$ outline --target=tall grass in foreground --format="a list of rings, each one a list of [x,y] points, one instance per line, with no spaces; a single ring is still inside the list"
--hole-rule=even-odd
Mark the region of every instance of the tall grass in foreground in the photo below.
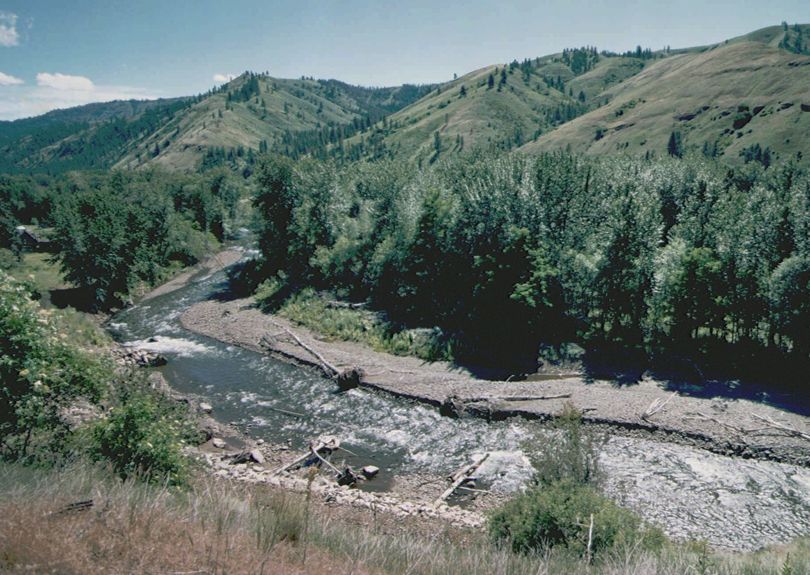
[[[44,471],[10,465],[0,466],[0,571],[12,573],[164,573],[168,572],[277,574],[320,573],[439,575],[603,574],[670,575],[690,573],[765,575],[810,573],[810,539],[755,554],[714,554],[702,546],[668,547],[656,555],[630,545],[620,553],[606,555],[593,565],[561,552],[523,556],[493,546],[475,533],[460,543],[438,526],[434,535],[402,535],[358,524],[333,511],[328,513],[307,501],[307,497],[205,479],[188,492],[115,479],[111,474],[83,464],[61,471]],[[94,505],[90,510],[72,513],[58,513],[69,503],[93,498]]]

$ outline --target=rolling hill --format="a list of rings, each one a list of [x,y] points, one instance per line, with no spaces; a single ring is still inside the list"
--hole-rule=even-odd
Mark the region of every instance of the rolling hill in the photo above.
[[[564,148],[591,154],[623,152],[634,154],[662,154],[695,151],[717,156],[730,163],[740,163],[758,150],[767,150],[771,159],[791,157],[810,148],[810,57],[783,49],[767,30],[703,50],[676,54],[656,62],[635,76],[607,90],[604,95],[608,103],[523,146],[522,150],[529,153]]]
[[[285,143],[293,134],[332,131],[336,141],[367,127],[374,121],[417,100],[433,87],[408,85],[391,88],[368,88],[353,86],[334,80],[278,79],[262,74],[245,73],[224,86],[200,96],[170,100],[114,102],[56,111],[39,117],[0,123],[0,172],[59,172],[74,169],[133,168],[152,166],[191,172],[208,162],[215,163],[273,148],[283,152]]]
[[[427,96],[374,126],[370,132],[354,136],[347,142],[347,146],[360,146],[365,157],[405,156],[419,161],[432,161],[440,156],[480,147],[515,148],[528,142],[601,104],[605,90],[637,74],[651,61],[642,57],[599,54],[595,49],[581,48],[542,58],[485,67],[437,87]]]
[[[715,45],[654,52],[640,48],[620,55],[585,47],[538,58],[487,66],[440,85],[366,89],[334,80],[280,79],[249,72],[201,96],[144,102],[111,102],[52,112],[39,117],[0,124],[0,172],[59,172],[73,169],[136,168],[154,166],[183,172],[224,164],[240,167],[250,164],[257,152],[272,151],[296,158],[306,155],[333,156],[348,160],[402,157],[421,163],[479,148],[518,149],[528,154],[563,148],[590,154],[622,153],[651,155],[697,151],[734,163],[755,159],[792,157],[810,147],[810,25],[782,25],[762,29]]]

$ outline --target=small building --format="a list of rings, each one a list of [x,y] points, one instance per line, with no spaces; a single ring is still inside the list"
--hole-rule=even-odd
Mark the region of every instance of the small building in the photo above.
[[[21,225],[16,227],[16,231],[23,250],[27,251],[44,252],[51,252],[54,247],[53,242],[38,231],[32,229]]]

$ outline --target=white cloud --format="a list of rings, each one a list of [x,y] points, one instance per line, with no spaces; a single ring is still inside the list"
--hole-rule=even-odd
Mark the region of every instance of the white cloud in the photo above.
[[[6,74],[0,71],[0,86],[8,86],[19,85],[24,84],[24,81],[11,75]]]
[[[36,78],[38,86],[52,89],[60,91],[93,91],[95,87],[92,81],[88,78],[81,76],[76,76],[66,75],[59,73],[52,74],[48,73],[38,73]]]
[[[232,74],[214,74],[213,81],[219,84],[229,82],[235,78],[236,76]]]
[[[19,45],[19,35],[16,29],[17,15],[13,13],[0,11],[0,46],[10,47]]]
[[[144,99],[155,99],[160,95],[145,89],[127,86],[96,85],[88,78],[81,76],[72,76],[59,73],[39,73],[37,77],[37,86],[23,87],[12,91],[0,92],[0,120],[9,120],[39,115],[55,109],[62,109],[97,102],[106,102],[115,100]]]

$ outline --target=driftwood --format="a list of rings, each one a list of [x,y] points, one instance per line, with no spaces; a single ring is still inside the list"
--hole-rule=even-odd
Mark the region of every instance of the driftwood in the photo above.
[[[329,454],[340,448],[340,442],[337,438],[330,436],[325,436],[315,441],[310,442],[310,446],[308,451],[302,454],[294,460],[272,471],[270,475],[277,475],[303,464],[315,454],[316,458],[326,461],[320,456],[321,451]]]
[[[485,452],[485,454],[470,464],[464,466],[451,475],[452,485],[446,489],[434,503],[434,505],[439,505],[445,501],[449,496],[465,483],[471,480],[472,475],[488,458],[490,454]]]
[[[570,398],[572,394],[570,393],[561,393],[563,394],[530,396],[494,396],[489,398],[473,399],[466,400],[471,402],[478,401],[490,401],[494,400],[499,401],[524,401],[547,400]]]
[[[307,416],[305,414],[271,406],[265,406],[271,410],[289,416],[303,418]]]
[[[650,404],[645,412],[641,416],[641,420],[648,421],[650,417],[662,411],[664,408],[679,392],[675,391],[665,400],[660,399],[662,398],[657,398]]]
[[[328,376],[336,380],[339,388],[344,391],[353,388],[358,387],[364,374],[360,368],[355,367],[343,370],[338,369],[337,367],[330,363],[316,350],[311,346],[302,341],[295,333],[285,326],[276,324],[298,345],[316,358],[326,372]],[[263,343],[270,344],[266,335],[262,340]]]
[[[810,441],[810,434],[803,432],[799,430],[780,423],[770,418],[752,413],[751,415],[758,420],[764,422],[768,427],[785,433],[789,435]]]
[[[594,516],[592,513],[590,516],[590,522],[588,534],[588,539],[586,551],[586,563],[590,564],[591,560],[592,552],[593,530],[594,526]]]
[[[521,396],[494,396],[460,398],[455,395],[451,395],[445,398],[439,409],[441,415],[458,418],[463,414],[468,403],[475,403],[501,401],[532,401],[549,400],[567,398],[571,397],[571,392],[551,395]]]
[[[49,514],[51,516],[56,516],[72,514],[91,509],[94,505],[94,500],[90,499],[71,503],[65,506],[60,509]]]

